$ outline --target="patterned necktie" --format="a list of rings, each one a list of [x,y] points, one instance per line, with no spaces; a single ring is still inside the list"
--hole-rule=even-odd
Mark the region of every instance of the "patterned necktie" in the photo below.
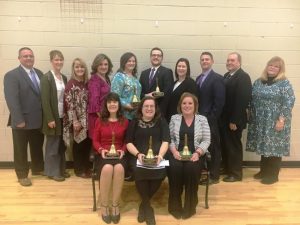
[[[201,88],[204,76],[204,74],[201,74],[198,79],[197,81],[197,85]]]
[[[149,77],[149,86],[151,86],[154,76],[155,69],[154,66],[151,70]]]
[[[30,75],[31,81],[32,81],[35,88],[39,93],[39,85],[37,79],[36,79],[34,70],[30,70]]]

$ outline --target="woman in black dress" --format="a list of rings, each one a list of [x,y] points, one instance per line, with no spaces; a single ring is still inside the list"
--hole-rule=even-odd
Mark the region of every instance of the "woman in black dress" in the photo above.
[[[130,122],[126,136],[127,150],[137,158],[132,158],[131,163],[134,163],[134,171],[136,187],[141,197],[142,202],[139,207],[138,220],[141,223],[146,221],[147,225],[156,225],[154,214],[154,211],[150,204],[150,200],[159,188],[166,175],[166,168],[161,168],[151,169],[137,165],[137,159],[143,165],[143,160],[146,155],[149,148],[149,140],[152,135],[152,149],[155,156],[157,165],[162,161],[164,156],[167,151],[170,140],[169,128],[165,120],[161,118],[159,110],[153,97],[146,96],[141,102],[138,108],[136,118]]]

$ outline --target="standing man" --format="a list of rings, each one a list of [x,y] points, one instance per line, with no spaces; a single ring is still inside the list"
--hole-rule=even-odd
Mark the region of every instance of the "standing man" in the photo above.
[[[209,52],[202,52],[200,59],[200,63],[202,72],[196,79],[198,90],[199,112],[203,116],[207,117],[210,127],[211,135],[211,143],[208,149],[211,154],[211,161],[209,164],[210,177],[209,183],[214,184],[219,183],[221,156],[220,136],[219,131],[218,121],[222,111],[225,101],[225,88],[223,78],[221,75],[213,71],[212,66],[214,62],[213,55]]]
[[[242,131],[246,128],[247,118],[246,110],[250,101],[252,89],[251,80],[248,74],[241,69],[241,54],[234,52],[228,55],[226,66],[228,71],[224,76],[224,80],[226,89],[226,98],[225,103],[221,117],[220,125],[222,153],[222,160],[224,164],[224,168],[227,175],[223,180],[225,182],[234,182],[242,180],[242,171],[243,151],[241,139],[242,135]]]
[[[141,100],[144,96],[148,95],[152,96],[152,94],[155,90],[157,86],[158,85],[161,92],[163,92],[166,94],[168,89],[173,85],[174,81],[173,74],[172,70],[161,65],[163,58],[163,52],[160,48],[156,47],[155,47],[151,50],[150,54],[150,58],[152,67],[142,72],[140,78],[140,82],[142,87],[141,96]],[[160,108],[161,110],[162,108],[162,101],[163,97],[157,99],[157,102]]]
[[[8,124],[12,129],[14,156],[14,161],[15,171],[18,178],[18,182],[23,186],[28,186],[32,185],[31,181],[28,177],[29,169],[29,165],[27,157],[27,148],[29,143],[31,158],[31,167],[32,175],[42,175],[44,166],[43,159],[43,145],[44,137],[40,130],[42,126],[42,112],[40,92],[40,79],[42,75],[41,71],[33,67],[34,63],[34,55],[32,50],[28,47],[24,47],[19,50],[18,58],[20,62],[20,66],[6,73],[4,77],[4,91],[5,97],[10,114]]]

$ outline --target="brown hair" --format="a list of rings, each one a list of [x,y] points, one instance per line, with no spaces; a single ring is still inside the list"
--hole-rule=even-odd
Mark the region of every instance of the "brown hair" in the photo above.
[[[178,113],[182,113],[181,106],[181,105],[183,101],[186,97],[191,97],[194,103],[195,108],[194,110],[194,114],[197,114],[198,110],[198,106],[199,106],[198,100],[196,96],[188,92],[184,92],[181,96],[177,106],[177,109]]]
[[[175,75],[176,79],[178,79],[177,66],[180,62],[184,62],[186,64],[187,68],[187,70],[186,77],[190,77],[190,67],[189,60],[185,58],[182,58],[178,59],[178,60],[175,67]]]
[[[57,50],[51,50],[49,54],[50,56],[50,60],[53,60],[55,56],[57,56],[63,60],[64,60],[64,57],[61,51]]]
[[[91,69],[92,69],[91,74],[95,74],[97,73],[97,69],[102,62],[102,61],[107,60],[108,62],[108,70],[106,74],[105,73],[105,77],[106,83],[107,81],[110,85],[110,81],[109,76],[112,72],[113,65],[109,57],[104,54],[98,54],[95,58],[92,64]]]
[[[125,66],[128,61],[131,57],[134,57],[135,59],[136,64],[134,70],[133,68],[132,74],[135,78],[136,77],[137,69],[137,59],[135,55],[131,52],[127,52],[123,54],[120,59],[120,67],[118,71],[119,72],[124,72],[125,70]]]
[[[110,112],[109,112],[107,107],[107,103],[111,101],[117,101],[119,106],[116,115],[117,117],[120,122],[124,121],[123,112],[121,102],[118,94],[113,92],[111,92],[107,94],[104,100],[103,107],[101,113],[101,120],[105,122],[107,122],[110,115]]]
[[[153,100],[155,104],[155,114],[153,120],[154,121],[156,122],[159,118],[160,120],[161,114],[159,108],[156,102],[154,97],[150,96],[145,96],[141,101],[139,104],[136,114],[136,118],[138,119],[142,119],[143,116],[142,111],[143,106],[145,101],[148,100]]]

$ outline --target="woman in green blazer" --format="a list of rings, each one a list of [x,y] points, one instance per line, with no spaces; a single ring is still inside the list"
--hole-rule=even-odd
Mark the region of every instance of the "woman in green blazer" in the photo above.
[[[52,65],[52,69],[43,76],[41,80],[41,94],[42,98],[43,118],[43,132],[46,136],[45,166],[44,171],[46,176],[56,181],[64,181],[66,177],[71,177],[65,170],[65,150],[66,148],[63,141],[62,131],[63,105],[63,99],[65,86],[67,82],[67,77],[60,72],[63,66],[64,60],[63,54],[57,50],[52,50],[50,53],[50,61]]]

